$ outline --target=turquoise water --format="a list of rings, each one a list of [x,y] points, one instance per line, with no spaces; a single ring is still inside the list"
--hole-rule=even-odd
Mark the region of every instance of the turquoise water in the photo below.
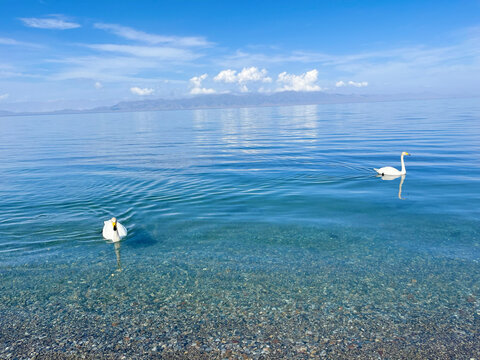
[[[358,104],[106,114],[89,114],[0,118],[0,358],[24,358],[49,355],[115,358],[120,353],[130,358],[170,357],[175,358],[352,358],[453,358],[480,356],[480,102],[476,99],[458,99]],[[130,233],[117,245],[102,240],[102,222],[115,215]],[[375,176],[372,167],[400,166],[400,153],[408,150],[406,178],[385,181]]]

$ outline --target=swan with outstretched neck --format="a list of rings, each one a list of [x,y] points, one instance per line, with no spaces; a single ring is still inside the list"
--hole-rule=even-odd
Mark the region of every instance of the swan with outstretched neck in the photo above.
[[[399,176],[404,175],[406,174],[406,170],[404,160],[404,155],[411,156],[409,155],[412,155],[407,152],[402,152],[401,157],[401,167],[402,165],[401,171],[400,171],[395,168],[389,166],[380,168],[381,169],[374,168],[374,169],[379,175],[384,176]]]
[[[121,239],[127,235],[127,231],[125,227],[121,224],[119,223],[115,217],[111,219],[106,221],[104,221],[104,225],[102,233],[104,238],[108,240],[110,240],[114,242],[120,241]]]

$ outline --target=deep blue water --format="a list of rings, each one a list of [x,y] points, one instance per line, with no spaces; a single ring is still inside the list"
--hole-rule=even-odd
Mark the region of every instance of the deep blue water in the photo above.
[[[376,336],[416,339],[403,347],[423,344],[425,352],[441,343],[449,344],[439,329],[458,335],[451,343],[464,344],[465,355],[476,354],[474,344],[480,328],[480,100],[472,99],[420,101],[236,109],[14,117],[0,117],[0,265],[2,306],[5,321],[13,322],[21,311],[39,311],[39,324],[31,324],[30,335],[44,323],[55,322],[61,330],[96,337],[89,326],[72,329],[73,320],[58,315],[58,308],[74,309],[85,317],[103,301],[115,303],[114,307],[133,314],[125,319],[123,329],[135,329],[143,315],[131,313],[135,307],[157,311],[159,304],[187,304],[192,314],[213,313],[212,329],[229,331],[240,316],[231,309],[244,309],[248,321],[258,323],[265,312],[270,314],[265,324],[296,339],[305,332],[305,322],[322,336],[304,346],[322,351],[335,351],[335,344],[321,343],[326,331],[356,345],[344,351],[359,351],[361,333],[368,332],[374,348]],[[156,324],[147,339],[172,326],[197,333],[201,351],[215,351],[209,339],[211,330],[198,319],[179,319],[182,312],[176,308],[161,316],[163,325]],[[117,247],[101,239],[102,222],[115,215],[130,233]],[[407,171],[399,196],[400,177],[387,182],[375,176],[373,167],[392,166],[399,168],[401,151],[413,154],[405,158]],[[329,308],[354,309],[347,318],[357,324],[348,334],[340,331],[339,321],[345,329],[346,314],[329,318]],[[284,310],[301,308],[305,321],[275,318],[275,308]],[[236,325],[244,338],[257,338],[258,328]],[[194,340],[185,335],[185,345],[167,345],[167,350],[184,351]],[[102,312],[102,319],[118,316],[111,308]],[[295,347],[279,355],[304,354]],[[387,342],[394,353],[402,350]],[[373,325],[385,324],[383,331]],[[314,328],[319,323],[328,330]],[[53,300],[57,307],[48,311]]]

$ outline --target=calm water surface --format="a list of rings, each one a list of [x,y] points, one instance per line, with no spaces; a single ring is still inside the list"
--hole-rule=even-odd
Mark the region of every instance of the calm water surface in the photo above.
[[[480,101],[474,99],[405,102],[109,114],[0,117],[0,358],[23,358],[53,355],[115,358],[118,352],[130,357],[282,358],[337,357],[392,358],[460,358],[480,356]],[[115,245],[101,239],[103,221],[115,215],[130,231],[126,239]],[[406,158],[407,177],[386,181],[375,176],[372,167],[399,166],[402,150],[414,155]]]

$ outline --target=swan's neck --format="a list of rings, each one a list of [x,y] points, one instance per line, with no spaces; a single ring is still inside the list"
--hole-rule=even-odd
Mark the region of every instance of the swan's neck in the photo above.
[[[406,174],[406,172],[404,160],[404,156],[402,153],[401,158],[401,166],[402,166],[401,170],[401,174]]]

